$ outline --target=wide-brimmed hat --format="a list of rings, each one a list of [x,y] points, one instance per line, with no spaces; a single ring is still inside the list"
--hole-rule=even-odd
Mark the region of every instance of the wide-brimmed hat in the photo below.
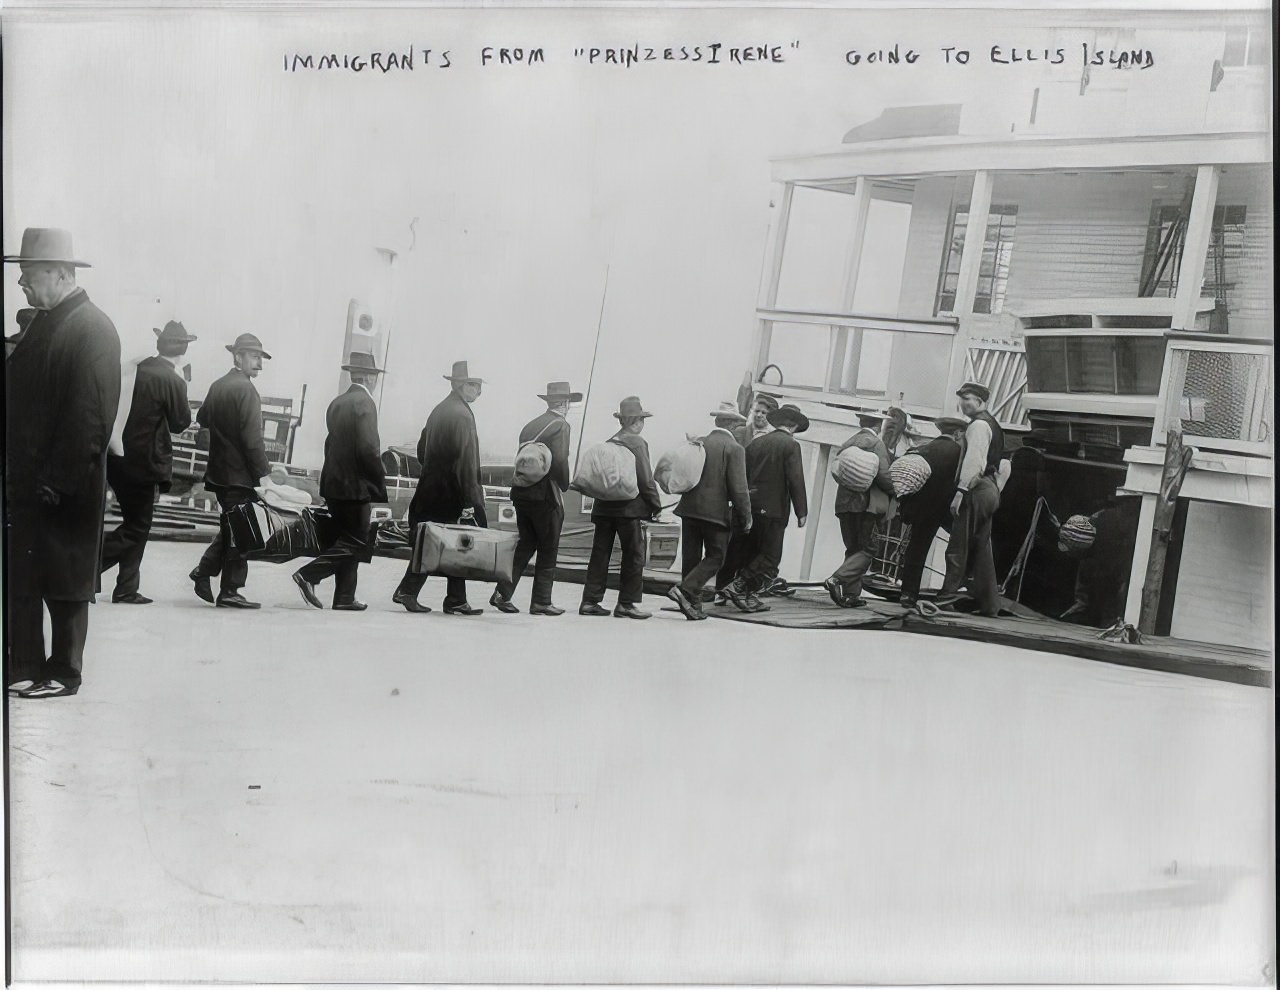
[[[786,404],[769,412],[766,418],[770,425],[780,428],[794,425],[796,434],[804,432],[810,427],[810,421],[800,410],[796,405]]]
[[[933,421],[940,434],[945,434],[950,433],[956,430],[963,430],[967,429],[968,421],[958,417],[941,417]]]
[[[856,416],[861,425],[865,421],[871,421],[877,423],[881,422],[886,418],[883,413],[873,410],[856,410]]]
[[[23,233],[19,255],[2,257],[5,263],[34,263],[38,262],[67,264],[76,267],[92,267],[89,263],[74,259],[71,234],[68,230],[56,228],[26,228]]]
[[[385,370],[377,368],[373,355],[365,352],[352,351],[350,355],[350,363],[341,366],[341,370],[349,372],[365,372],[379,374],[383,374]]]
[[[452,382],[468,382],[484,384],[484,380],[470,375],[467,361],[457,361],[453,363],[451,375],[441,376]]]
[[[163,329],[153,328],[153,332],[157,335],[157,343],[188,343],[197,340],[197,336],[187,333],[183,324],[177,321],[168,321]]]
[[[990,391],[988,387],[980,383],[971,381],[963,383],[955,394],[960,397],[967,395],[974,395],[985,403],[990,400]]]
[[[746,417],[739,413],[736,402],[725,401],[720,403],[717,409],[710,412],[711,416],[717,419],[729,419],[740,425],[747,423]]]
[[[538,396],[545,401],[552,402],[567,401],[571,403],[581,402],[583,397],[582,393],[571,390],[569,382],[560,381],[556,382],[549,382],[546,387],[547,392]]]
[[[640,399],[636,396],[628,396],[621,400],[618,412],[612,413],[616,419],[630,418],[650,418],[653,414],[644,410]]]
[[[770,410],[775,410],[779,408],[779,402],[775,397],[766,393],[756,393],[752,399],[752,405],[759,404],[763,404]]]
[[[237,351],[254,351],[260,353],[264,359],[271,359],[271,355],[263,349],[262,343],[257,336],[251,333],[243,333],[237,337],[233,344],[225,345],[226,349],[234,355]]]

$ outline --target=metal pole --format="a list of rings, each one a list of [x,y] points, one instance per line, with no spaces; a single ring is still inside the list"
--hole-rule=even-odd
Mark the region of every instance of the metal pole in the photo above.
[[[601,304],[591,366],[585,393],[582,414],[582,423],[580,428],[572,475],[576,475],[585,429],[587,412],[598,352],[598,347],[602,329],[610,266],[607,265]]]

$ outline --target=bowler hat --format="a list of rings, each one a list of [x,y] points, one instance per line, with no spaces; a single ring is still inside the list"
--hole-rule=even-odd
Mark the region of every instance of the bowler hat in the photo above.
[[[730,419],[739,424],[745,424],[747,421],[745,417],[739,413],[736,403],[727,401],[720,403],[718,409],[711,411],[709,414],[717,419]]]
[[[224,347],[233,354],[240,351],[255,351],[259,353],[266,359],[271,359],[271,355],[263,349],[261,341],[253,333],[243,333],[237,337],[235,343]]]
[[[618,419],[633,417],[646,418],[651,417],[653,414],[644,410],[640,399],[636,396],[628,396],[621,400],[618,412],[613,413],[613,416]]]
[[[162,330],[153,327],[153,332],[157,335],[158,343],[186,343],[193,342],[198,339],[195,335],[188,334],[182,323],[175,321],[168,321]]]
[[[348,372],[363,372],[379,374],[383,374],[385,370],[377,368],[373,355],[365,352],[352,351],[350,355],[350,363],[342,365],[341,369]]]
[[[988,401],[990,397],[990,392],[989,388],[980,383],[970,381],[962,384],[955,394],[958,396],[973,395],[980,399],[984,403]]]
[[[39,262],[67,264],[76,267],[92,267],[86,262],[75,260],[72,245],[71,234],[68,230],[56,228],[26,228],[23,233],[19,255],[2,257],[4,262],[29,263]]]
[[[560,381],[556,382],[549,382],[547,386],[547,392],[538,396],[545,401],[554,402],[567,401],[571,403],[581,402],[583,397],[582,393],[571,391],[569,382]]]
[[[467,361],[457,361],[453,363],[452,375],[441,376],[452,382],[468,382],[484,384],[482,379],[470,376]]]
[[[958,417],[940,417],[934,421],[934,425],[938,430],[940,434],[948,434],[957,430],[963,430],[967,429],[967,421]]]
[[[780,428],[794,425],[796,434],[804,432],[810,427],[810,421],[800,410],[796,405],[786,404],[769,412],[766,418],[770,425]]]

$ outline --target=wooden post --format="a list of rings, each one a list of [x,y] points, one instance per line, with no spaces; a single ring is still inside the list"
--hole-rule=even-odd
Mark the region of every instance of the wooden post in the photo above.
[[[855,187],[854,222],[846,257],[841,300],[844,314],[854,312],[855,299],[871,198],[870,184],[866,176],[858,176]],[[827,387],[830,391],[841,390],[856,391],[863,336],[862,328],[839,328],[836,332],[838,345],[829,365],[829,381]]]
[[[819,445],[815,460],[813,480],[808,492],[809,506],[809,514],[805,529],[805,539],[800,566],[800,581],[810,581],[812,561],[824,508],[823,503],[826,481],[832,449],[830,444],[823,443]]]
[[[1204,270],[1212,233],[1212,224],[1219,182],[1220,168],[1214,165],[1203,165],[1198,168],[1187,226],[1171,323],[1172,330],[1194,331],[1198,303],[1204,280]]]
[[[774,214],[768,230],[760,287],[757,303],[758,309],[773,309],[776,305],[790,218],[794,187],[791,183],[785,183],[775,189]],[[758,381],[763,369],[768,366],[772,339],[773,320],[762,317],[758,319],[752,354],[752,381]]]
[[[1160,493],[1156,500],[1150,550],[1142,593],[1139,623],[1139,631],[1145,634],[1154,634],[1162,587],[1171,528],[1182,483],[1195,452],[1194,448],[1183,445],[1181,432],[1171,428],[1167,434],[1165,459],[1162,473]]]

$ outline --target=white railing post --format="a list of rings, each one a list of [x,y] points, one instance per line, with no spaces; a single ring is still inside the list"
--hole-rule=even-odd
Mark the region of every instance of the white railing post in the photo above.
[[[784,183],[774,189],[773,217],[768,230],[757,310],[768,310],[775,307],[777,299],[794,190],[792,183]],[[766,317],[759,317],[752,354],[753,360],[752,373],[753,381],[758,381],[764,369],[768,365],[772,339],[773,320]]]
[[[822,516],[826,481],[832,449],[830,444],[823,443],[818,445],[812,483],[808,492],[809,516],[805,528],[805,537],[800,566],[800,581],[810,581],[813,558]]]
[[[1211,238],[1213,216],[1217,198],[1220,169],[1213,165],[1202,165],[1198,167],[1178,276],[1171,327],[1176,330],[1194,331],[1197,308],[1204,279],[1204,271]]]
[[[846,257],[842,290],[842,312],[853,312],[871,197],[870,183],[865,176],[858,176],[855,186],[854,220]],[[833,328],[833,346],[829,364],[827,388],[832,391],[841,390],[856,391],[859,371],[863,332],[862,328]]]

